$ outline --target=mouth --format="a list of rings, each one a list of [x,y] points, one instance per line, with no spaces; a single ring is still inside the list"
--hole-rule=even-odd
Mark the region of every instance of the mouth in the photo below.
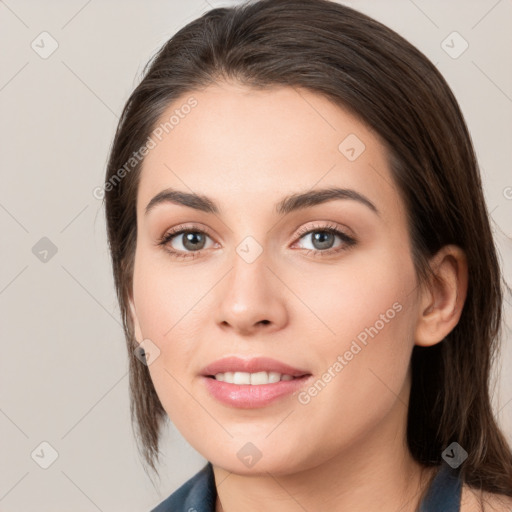
[[[282,398],[293,395],[299,392],[301,388],[305,387],[312,377],[311,373],[273,359],[265,358],[242,359],[238,357],[229,357],[217,361],[204,368],[201,374],[207,391],[211,396],[225,405],[233,407],[247,409],[264,407]]]

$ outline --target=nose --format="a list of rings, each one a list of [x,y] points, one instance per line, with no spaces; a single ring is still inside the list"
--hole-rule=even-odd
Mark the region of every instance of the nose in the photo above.
[[[264,252],[254,261],[249,263],[236,253],[233,259],[233,267],[220,285],[218,300],[217,324],[225,331],[231,330],[240,335],[250,335],[262,332],[271,333],[283,328],[288,321],[288,313],[286,307],[286,288],[278,276],[276,270],[269,267],[269,263]]]

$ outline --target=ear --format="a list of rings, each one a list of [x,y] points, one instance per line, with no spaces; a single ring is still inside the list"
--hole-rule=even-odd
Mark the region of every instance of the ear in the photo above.
[[[134,302],[132,297],[130,295],[129,300],[129,305],[132,321],[134,328],[134,332],[135,340],[140,344],[143,340],[145,338],[143,338],[138,318],[136,312]]]
[[[443,340],[453,329],[459,321],[467,294],[468,278],[467,260],[464,252],[460,247],[453,245],[446,245],[429,261],[434,273],[433,279],[422,291],[421,295],[419,315],[415,333],[415,344],[422,346],[431,346]]]

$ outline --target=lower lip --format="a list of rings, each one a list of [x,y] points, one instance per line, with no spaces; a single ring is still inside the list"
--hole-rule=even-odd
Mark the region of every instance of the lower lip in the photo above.
[[[247,409],[263,407],[281,398],[299,391],[312,376],[310,375],[287,381],[281,381],[274,383],[258,385],[240,385],[223,382],[210,377],[203,377],[207,389],[211,395],[219,401],[230,406]]]

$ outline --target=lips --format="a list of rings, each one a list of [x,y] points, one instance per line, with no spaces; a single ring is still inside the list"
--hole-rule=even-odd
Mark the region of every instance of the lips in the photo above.
[[[249,359],[244,359],[237,357],[228,357],[216,361],[205,367],[201,373],[201,381],[209,395],[219,402],[232,408],[249,409],[258,409],[263,408],[279,400],[283,400],[300,392],[314,377],[307,371],[270,358],[260,357]],[[256,382],[252,381],[256,376]]]
[[[296,368],[272,358],[260,357],[248,359],[244,359],[237,357],[226,357],[218,360],[208,365],[201,370],[201,375],[208,377],[212,377],[219,373],[234,372],[255,373],[264,371],[269,372],[276,372],[285,375],[290,375],[295,378],[311,375],[307,370]]]

